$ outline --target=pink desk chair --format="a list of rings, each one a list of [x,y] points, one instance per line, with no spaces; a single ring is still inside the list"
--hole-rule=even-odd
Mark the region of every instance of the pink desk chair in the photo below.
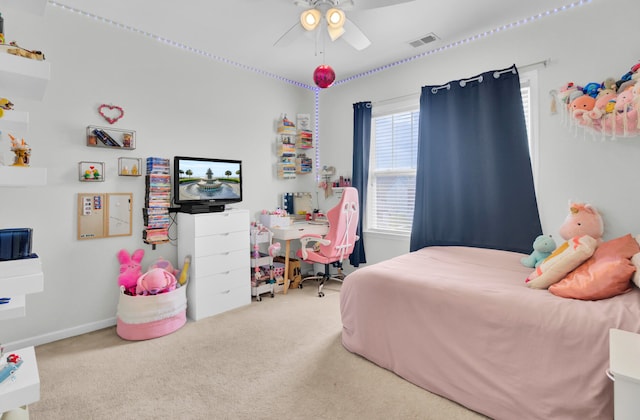
[[[327,280],[343,281],[344,277],[342,270],[342,261],[350,255],[353,251],[355,243],[359,238],[356,234],[359,218],[359,210],[358,191],[352,187],[345,187],[338,205],[328,211],[327,216],[329,224],[329,231],[324,237],[317,235],[306,235],[301,238],[301,248],[296,255],[302,260],[308,263],[319,263],[325,265],[325,271],[314,276],[304,278],[298,287],[302,288],[302,282],[313,279],[320,280],[318,291],[318,296],[323,298],[324,294],[322,290]],[[330,264],[338,267],[338,275],[330,276]],[[307,247],[309,243],[316,246]]]

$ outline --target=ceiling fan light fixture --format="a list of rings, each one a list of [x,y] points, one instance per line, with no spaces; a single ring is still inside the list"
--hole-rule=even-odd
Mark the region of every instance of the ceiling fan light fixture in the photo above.
[[[342,28],[345,22],[345,15],[343,11],[337,8],[330,8],[326,13],[326,18],[329,28],[335,29]]]
[[[316,9],[309,9],[301,13],[300,20],[301,24],[305,30],[310,31],[314,30],[318,25],[320,23],[321,15],[320,11]]]

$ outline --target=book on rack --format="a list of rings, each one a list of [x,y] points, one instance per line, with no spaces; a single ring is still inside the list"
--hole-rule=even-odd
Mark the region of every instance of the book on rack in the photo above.
[[[170,163],[169,159],[154,157],[148,157],[146,161],[146,166],[147,174],[170,174]]]
[[[123,147],[105,131],[101,129],[97,128],[95,128],[92,132],[101,142],[107,146],[114,147]]]
[[[165,242],[169,240],[168,229],[164,228],[159,229],[147,229],[143,231],[143,238],[145,242],[150,243]]]

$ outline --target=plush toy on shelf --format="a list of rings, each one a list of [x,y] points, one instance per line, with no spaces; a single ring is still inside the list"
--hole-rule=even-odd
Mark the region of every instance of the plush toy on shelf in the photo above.
[[[118,277],[118,282],[119,286],[123,287],[125,294],[132,295],[136,295],[136,288],[138,283],[138,279],[142,274],[141,262],[144,256],[144,249],[138,249],[130,255],[128,251],[122,248],[117,255],[120,263],[120,273]]]
[[[527,267],[534,268],[541,264],[543,260],[549,256],[556,249],[556,244],[553,238],[549,235],[540,235],[533,241],[533,252],[528,256],[521,259],[522,264]]]

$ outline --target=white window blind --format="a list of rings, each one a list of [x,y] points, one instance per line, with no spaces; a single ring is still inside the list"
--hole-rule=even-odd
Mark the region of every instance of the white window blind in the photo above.
[[[418,121],[419,113],[417,110],[374,118],[372,130],[373,143],[371,160],[368,214],[368,230],[407,234],[411,232],[415,194],[418,128]]]

